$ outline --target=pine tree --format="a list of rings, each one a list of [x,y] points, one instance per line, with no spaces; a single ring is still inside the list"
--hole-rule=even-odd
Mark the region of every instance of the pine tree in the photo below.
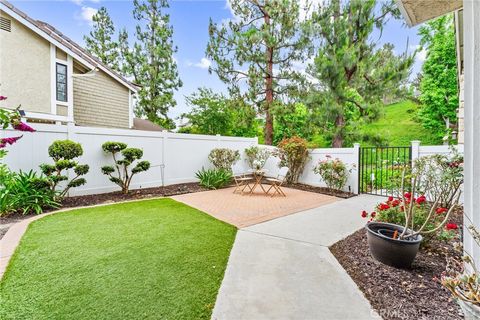
[[[210,39],[206,51],[206,56],[214,61],[208,71],[215,72],[219,77],[229,88],[230,94],[234,97],[244,99],[258,108],[259,112],[265,116],[265,144],[273,144],[273,117],[272,110],[274,106],[291,99],[298,89],[298,85],[303,83],[304,78],[301,72],[294,68],[294,64],[307,58],[311,44],[309,33],[308,21],[301,18],[303,12],[298,1],[294,0],[230,0],[230,4],[235,17],[227,23],[216,24],[211,21],[209,28]]]
[[[325,3],[313,14],[313,24],[317,29],[320,39],[320,46],[313,63],[309,69],[309,73],[318,80],[318,90],[310,96],[309,104],[321,109],[318,113],[331,135],[333,147],[342,147],[347,136],[355,133],[355,125],[362,121],[374,119],[383,105],[382,98],[386,92],[390,93],[398,88],[409,76],[414,60],[414,55],[403,54],[397,56],[393,51],[393,45],[388,44],[379,48],[372,34],[375,29],[379,31],[380,36],[383,27],[390,17],[396,18],[400,15],[394,1],[382,2],[378,8],[376,0],[351,0],[347,2],[340,0],[331,0]]]
[[[128,43],[128,34],[124,29],[119,34],[120,49],[122,56],[122,69],[125,74],[132,77],[135,84],[140,87],[137,98],[137,104],[135,112],[137,116],[146,116],[149,120],[169,129],[175,127],[174,122],[168,116],[168,110],[176,105],[174,97],[174,91],[182,86],[173,55],[177,50],[172,41],[173,29],[170,24],[170,18],[168,14],[164,14],[163,10],[168,8],[168,2],[164,0],[147,0],[142,2],[135,0],[133,15],[138,22],[135,34],[136,41],[131,49]]]
[[[100,59],[105,64],[115,70],[119,71],[119,60],[118,43],[112,40],[112,38],[115,33],[114,25],[105,7],[101,7],[93,17],[93,30],[89,32],[89,36],[83,36],[86,43],[86,49],[92,54]]]

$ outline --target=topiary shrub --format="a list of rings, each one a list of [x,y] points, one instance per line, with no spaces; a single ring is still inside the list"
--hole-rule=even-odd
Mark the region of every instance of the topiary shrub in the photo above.
[[[123,193],[128,194],[131,181],[134,175],[148,170],[150,167],[150,162],[146,161],[139,161],[143,156],[143,150],[136,148],[127,148],[127,144],[120,142],[106,142],[102,145],[102,149],[106,152],[111,154],[114,161],[114,166],[103,166],[101,169],[102,173],[109,176],[109,180],[121,187]],[[138,161],[134,167],[130,171],[128,166],[132,165],[135,161]],[[118,159],[119,153],[122,155],[123,159]]]
[[[44,175],[45,174],[50,184],[50,188],[53,192],[57,192],[57,198],[62,198],[66,195],[70,188],[77,187],[85,184],[86,180],[82,176],[89,172],[89,166],[85,164],[83,165],[78,164],[74,159],[81,156],[83,154],[83,150],[80,144],[70,140],[57,140],[51,144],[48,150],[49,156],[53,159],[54,163],[53,165],[49,164],[41,164],[40,168]],[[57,190],[57,188],[61,182],[68,181],[67,171],[72,168],[76,176],[68,182],[63,190]]]
[[[275,154],[280,160],[279,167],[288,167],[289,171],[286,177],[287,183],[297,183],[300,176],[303,172],[304,168],[306,164],[309,159],[309,153],[307,145],[307,141],[301,138],[297,137],[292,137],[290,138],[284,139],[278,144],[278,148],[275,152]]]
[[[271,154],[269,150],[265,148],[261,148],[257,146],[254,146],[247,148],[244,150],[246,157],[245,159],[247,163],[251,169],[259,170],[263,168]]]
[[[231,171],[231,167],[240,159],[239,151],[225,148],[215,148],[217,149],[212,149],[208,157],[210,161],[217,169],[221,169]]]

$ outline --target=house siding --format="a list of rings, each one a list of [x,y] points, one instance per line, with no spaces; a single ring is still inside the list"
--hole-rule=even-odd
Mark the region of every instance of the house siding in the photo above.
[[[49,42],[41,38],[32,31],[4,12],[0,10],[0,16],[1,16],[11,21],[11,33],[0,29],[0,94],[8,97],[8,100],[0,102],[0,107],[12,108],[21,105],[22,109],[30,112],[51,113],[50,62],[50,46]]]
[[[91,75],[75,75],[73,82],[73,105],[75,124],[85,126],[94,126],[124,128],[129,128],[129,89],[119,83],[102,71],[98,71]]]

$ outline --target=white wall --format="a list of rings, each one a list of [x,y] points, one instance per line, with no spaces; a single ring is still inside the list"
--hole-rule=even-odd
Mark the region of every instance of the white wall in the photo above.
[[[109,192],[119,190],[117,186],[108,180],[107,176],[102,174],[100,168],[113,163],[111,156],[103,152],[101,145],[107,141],[117,141],[127,143],[129,147],[141,148],[144,153],[143,159],[150,161],[152,167],[146,172],[140,173],[133,178],[131,187],[132,189],[162,186],[161,164],[165,164],[164,173],[164,185],[197,181],[194,174],[203,167],[212,167],[207,157],[212,149],[222,147],[243,151],[243,149],[257,144],[257,138],[246,138],[215,136],[197,135],[122,129],[99,128],[38,124],[33,124],[31,125],[38,131],[34,133],[24,133],[24,137],[14,145],[8,147],[8,154],[3,161],[14,171],[32,169],[40,172],[38,166],[43,163],[53,163],[48,154],[48,148],[54,140],[69,139],[81,143],[85,154],[77,160],[82,164],[90,165],[90,171],[85,177],[87,183],[83,186],[71,189],[70,195],[82,195]],[[17,136],[22,133],[16,131],[6,130],[0,132],[0,137]],[[241,163],[247,168],[246,162],[242,159]]]

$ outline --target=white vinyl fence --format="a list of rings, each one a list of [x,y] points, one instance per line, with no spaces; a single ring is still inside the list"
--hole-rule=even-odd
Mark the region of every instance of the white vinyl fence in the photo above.
[[[143,160],[148,160],[152,167],[146,172],[140,173],[132,179],[131,189],[154,187],[162,185],[162,168],[164,175],[164,185],[198,181],[194,174],[203,167],[208,168],[212,167],[208,159],[208,155],[213,148],[226,148],[239,150],[242,155],[244,149],[257,144],[257,138],[246,138],[198,135],[121,129],[82,127],[59,125],[33,124],[33,126],[38,131],[34,133],[24,133],[23,138],[13,145],[8,147],[8,154],[4,159],[9,168],[15,171],[21,170],[26,171],[32,169],[39,172],[39,165],[43,163],[53,163],[48,154],[48,148],[54,140],[68,139],[81,143],[84,153],[78,160],[80,164],[86,164],[90,165],[90,171],[85,177],[87,183],[80,187],[71,189],[70,195],[83,195],[109,192],[119,190],[118,186],[109,181],[107,176],[101,173],[101,166],[114,164],[111,155],[103,152],[101,145],[107,141],[115,141],[127,143],[129,147],[141,148],[144,153]],[[7,130],[0,133],[0,137],[11,136],[18,136],[20,132]],[[246,162],[242,161],[246,169]]]
[[[35,133],[25,133],[22,139],[15,144],[8,147],[9,152],[4,160],[11,170],[18,171],[39,170],[39,164],[52,162],[48,155],[48,148],[54,140],[68,139],[81,143],[85,154],[77,160],[82,164],[90,165],[90,171],[85,177],[87,183],[83,186],[71,189],[70,195],[83,195],[109,192],[119,190],[117,186],[108,180],[108,177],[102,174],[100,168],[105,165],[111,165],[113,161],[110,155],[103,152],[101,145],[107,141],[115,141],[127,143],[129,147],[141,148],[144,153],[143,159],[151,162],[151,168],[146,172],[140,173],[132,179],[131,189],[154,187],[196,181],[195,174],[199,169],[213,167],[208,159],[208,155],[213,148],[227,148],[240,151],[242,157],[240,161],[246,173],[249,168],[244,160],[244,149],[258,144],[258,138],[250,138],[181,134],[175,133],[118,129],[68,126],[62,125],[34,124]],[[326,186],[318,174],[314,174],[313,169],[319,161],[326,159],[327,155],[333,158],[338,158],[344,162],[351,171],[344,190],[358,193],[359,144],[355,144],[353,148],[324,148],[310,150],[310,158],[299,180],[300,183],[316,186]],[[451,151],[448,146],[422,146],[416,141],[412,141],[412,158],[435,154],[447,154]],[[268,175],[275,176],[278,171],[279,158],[271,157],[267,162],[264,168],[268,170]],[[20,135],[18,131],[5,130],[0,132],[0,137]],[[261,146],[272,150],[276,147],[266,146]],[[459,151],[463,153],[463,146],[459,146]]]

